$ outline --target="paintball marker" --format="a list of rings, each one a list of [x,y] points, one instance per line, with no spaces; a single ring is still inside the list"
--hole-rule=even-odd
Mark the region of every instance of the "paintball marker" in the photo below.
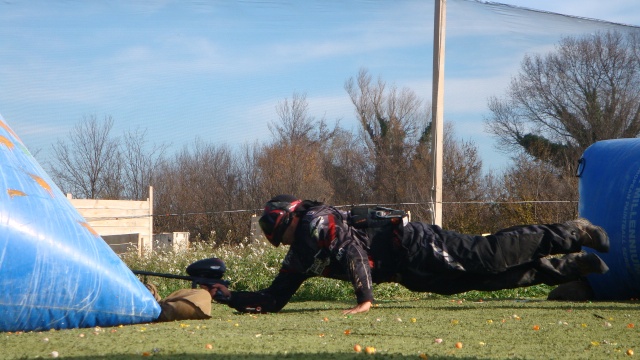
[[[229,281],[222,279],[226,269],[224,262],[218,258],[207,258],[195,262],[186,267],[186,271],[189,276],[161,273],[139,270],[131,270],[134,274],[144,276],[144,282],[146,282],[146,276],[153,276],[176,279],[187,280],[192,281],[192,288],[194,289],[201,285],[209,287],[214,284],[221,284],[229,288]],[[213,299],[219,302],[224,302],[229,299],[218,289]]]

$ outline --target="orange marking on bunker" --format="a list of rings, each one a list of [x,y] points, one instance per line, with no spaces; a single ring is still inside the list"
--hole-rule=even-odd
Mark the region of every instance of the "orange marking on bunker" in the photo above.
[[[16,196],[27,196],[27,194],[19,190],[13,189],[7,189],[7,191],[8,195],[12,198]]]
[[[4,129],[19,141],[22,142],[15,132],[5,123],[2,121],[0,121],[0,127],[2,127]]]
[[[15,146],[14,145],[9,139],[5,137],[0,135],[0,144],[4,144],[7,148],[11,149]]]
[[[84,222],[79,222],[79,223],[95,236],[98,237],[99,235],[88,223]]]
[[[29,174],[37,183],[49,193],[52,197],[54,196],[53,193],[51,186],[43,179],[39,176],[33,174]]]

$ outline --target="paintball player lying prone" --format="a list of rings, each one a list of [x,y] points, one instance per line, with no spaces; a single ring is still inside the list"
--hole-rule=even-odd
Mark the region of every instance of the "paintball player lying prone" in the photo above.
[[[284,307],[304,281],[311,277],[319,276],[351,281],[358,304],[342,313],[349,314],[369,311],[373,300],[373,283],[396,282],[413,291],[449,295],[473,290],[488,291],[529,286],[539,284],[556,285],[576,280],[590,273],[605,273],[609,268],[596,254],[580,252],[583,246],[602,252],[609,251],[609,238],[604,230],[585,219],[574,220],[563,223],[514,226],[487,236],[470,235],[444,230],[438,226],[419,222],[408,222],[398,211],[382,208],[371,210],[356,208],[346,211],[314,201],[302,200],[290,195],[278,195],[267,202],[259,222],[266,237],[275,246],[282,244],[290,246],[279,273],[268,288],[256,292],[230,291],[224,284],[215,284],[207,288],[213,294],[220,292],[225,296],[216,300],[242,312],[278,312]],[[549,257],[558,254],[566,254],[561,257]]]

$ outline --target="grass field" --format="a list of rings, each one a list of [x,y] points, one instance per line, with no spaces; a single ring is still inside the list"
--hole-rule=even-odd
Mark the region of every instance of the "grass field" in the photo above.
[[[630,358],[634,351],[640,351],[640,305],[638,301],[572,303],[545,301],[550,287],[541,286],[485,293],[471,292],[451,297],[413,293],[394,283],[375,286],[376,305],[369,313],[344,316],[341,311],[354,305],[353,290],[348,282],[315,278],[304,283],[291,302],[278,314],[256,315],[240,314],[223,305],[214,304],[211,319],[163,323],[140,324],[107,328],[92,328],[39,332],[0,333],[0,359],[64,358],[69,359],[137,359],[147,357],[166,359],[361,359],[370,358],[424,359],[576,359]],[[228,270],[225,275],[235,290],[256,290],[268,286],[278,270],[287,248],[276,248],[264,243],[247,244],[231,247],[219,247],[214,250],[207,244],[197,244],[188,251],[180,253],[155,253],[151,256],[140,258],[133,252],[122,257],[131,269],[182,274],[189,263],[208,257],[220,257],[226,262]],[[160,278],[150,278],[164,296],[177,289],[190,286],[184,281]],[[363,349],[359,353],[353,349],[357,344]],[[367,347],[376,353],[365,354]]]
[[[225,306],[214,306],[212,319],[205,320],[144,324],[107,328],[96,328],[24,333],[2,333],[0,359],[40,358],[107,359],[137,359],[143,357],[167,359],[362,359],[366,358],[423,359],[581,359],[629,358],[630,351],[640,351],[640,309],[638,302],[610,302],[576,303],[539,300],[460,300],[452,299],[412,299],[380,302],[369,313],[343,316],[341,310],[353,305],[346,301],[304,301],[291,303],[279,314],[253,315],[236,313]],[[366,347],[375,348],[375,354],[365,355]],[[356,343],[362,347],[361,353],[354,350]]]

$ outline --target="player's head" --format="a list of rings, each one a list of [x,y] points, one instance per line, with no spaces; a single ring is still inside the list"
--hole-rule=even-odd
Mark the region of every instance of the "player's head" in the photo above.
[[[266,202],[264,209],[263,214],[259,220],[259,224],[265,236],[270,243],[277,247],[282,241],[282,237],[285,231],[291,222],[295,208],[303,201],[291,195],[278,195]]]

